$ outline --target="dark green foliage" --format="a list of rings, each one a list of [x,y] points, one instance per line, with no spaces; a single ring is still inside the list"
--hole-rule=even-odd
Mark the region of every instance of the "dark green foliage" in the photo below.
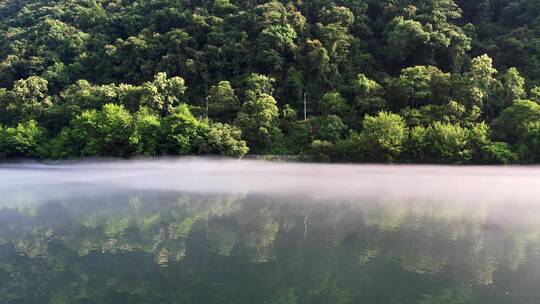
[[[483,147],[484,155],[484,162],[488,163],[505,164],[511,164],[516,163],[518,159],[516,154],[511,151],[507,143],[501,142],[493,142]]]
[[[235,113],[237,113],[240,107],[240,103],[236,94],[229,81],[220,81],[217,85],[210,87],[210,94],[206,97],[207,107],[207,116],[218,121],[231,122],[234,118]]]
[[[520,134],[518,145],[518,152],[521,159],[526,162],[538,162],[540,159],[540,120],[535,120],[524,124],[522,131],[524,133]]]
[[[524,132],[524,128],[528,122],[540,119],[540,105],[532,101],[526,100],[517,100],[509,107],[505,109],[497,119],[493,122],[494,136],[498,139],[512,144],[516,143]]]
[[[200,154],[244,155],[248,145],[253,153],[314,154],[324,160],[443,162],[447,163],[536,162],[534,123],[540,119],[540,65],[537,18],[531,13],[539,8],[535,1],[499,1],[496,5],[472,4],[462,0],[348,1],[329,2],[239,1],[212,1],[180,2],[167,0],[123,2],[44,0],[17,2],[7,0],[0,18],[0,121],[4,131],[29,127],[29,120],[40,131],[39,140],[27,145],[3,144],[0,154],[4,157],[51,157],[110,156],[119,157]]]

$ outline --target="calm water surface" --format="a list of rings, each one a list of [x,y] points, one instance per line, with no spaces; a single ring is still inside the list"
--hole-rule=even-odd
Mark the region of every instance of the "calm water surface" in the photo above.
[[[291,303],[416,303],[420,304],[435,303],[540,303],[540,168],[491,168],[346,166],[280,164],[192,159],[174,160],[54,165],[0,165],[0,303],[116,303]]]

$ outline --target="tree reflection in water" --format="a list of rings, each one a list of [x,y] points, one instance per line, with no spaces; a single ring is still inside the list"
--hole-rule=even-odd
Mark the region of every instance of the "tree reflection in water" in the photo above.
[[[458,201],[317,199],[295,195],[229,194],[207,194],[170,191],[98,191],[90,187],[82,187],[77,194],[40,201],[39,196],[26,196],[0,210],[0,303],[331,303],[538,303],[540,299],[538,284],[540,277],[540,208],[532,204],[516,208],[511,202],[492,204],[484,202],[462,204]]]

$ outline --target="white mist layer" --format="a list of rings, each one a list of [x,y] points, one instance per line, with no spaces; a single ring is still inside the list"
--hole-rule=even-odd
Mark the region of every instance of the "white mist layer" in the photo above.
[[[153,190],[212,193],[252,193],[276,195],[304,195],[314,198],[337,199],[375,199],[379,200],[414,199],[441,201],[469,201],[540,202],[540,167],[499,167],[481,166],[469,167],[398,165],[339,165],[296,163],[281,163],[247,160],[225,160],[197,158],[101,162],[69,163],[51,165],[37,164],[20,164],[0,165],[0,202],[5,204],[15,197],[19,200],[26,196],[46,200],[62,192],[68,195],[74,195],[86,189],[109,191],[116,189]]]

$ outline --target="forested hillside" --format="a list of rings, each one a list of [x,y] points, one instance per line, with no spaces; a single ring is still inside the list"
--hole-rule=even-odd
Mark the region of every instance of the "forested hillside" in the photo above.
[[[528,163],[540,161],[540,59],[540,0],[313,0],[309,1],[183,0],[2,0],[0,7],[0,158],[69,158],[89,156],[129,157],[163,155],[216,154],[239,157],[247,153],[304,155],[310,159],[329,161],[371,161],[473,163]]]

